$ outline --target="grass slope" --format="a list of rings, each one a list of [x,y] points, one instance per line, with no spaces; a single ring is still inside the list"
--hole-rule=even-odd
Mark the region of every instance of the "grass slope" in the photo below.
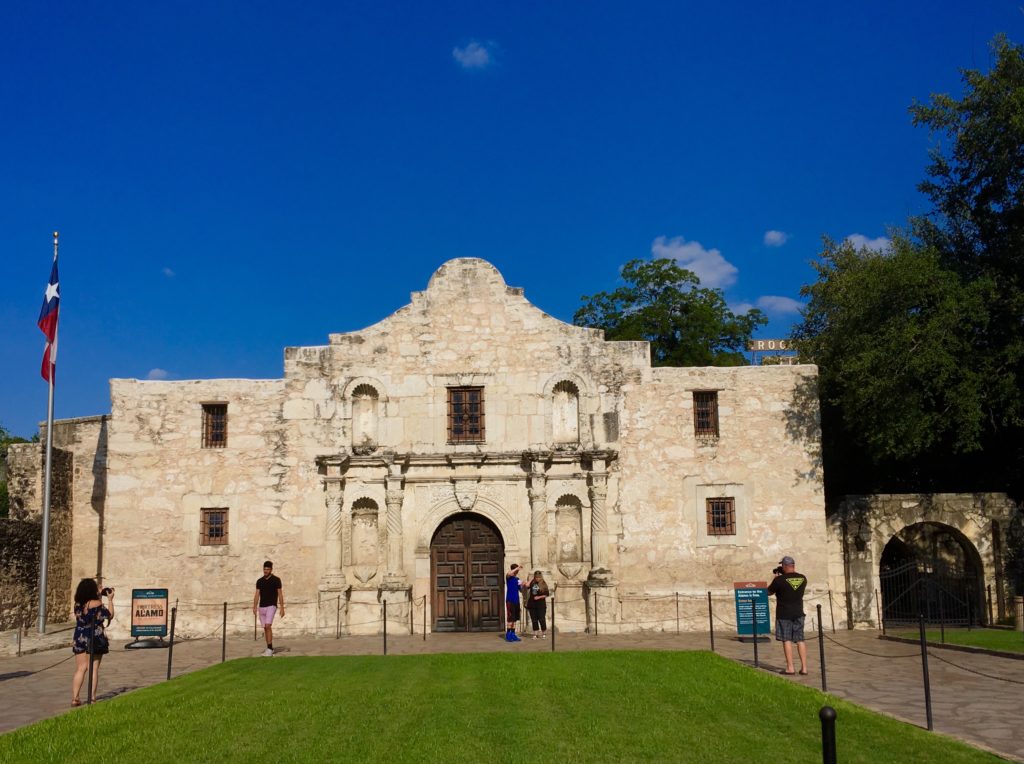
[[[246,762],[388,761],[502,762],[569,761],[817,762],[821,760],[819,708],[828,702],[838,710],[839,760],[846,762],[992,762],[996,757],[708,653],[611,651],[603,652],[243,659],[226,663],[0,736],[0,761],[80,761],[94,757],[106,761],[171,762],[211,761]]]
[[[963,628],[946,628],[945,633],[945,643],[953,644],[1007,652],[1024,652],[1024,634],[1012,630],[977,628],[969,630]],[[939,629],[927,629],[926,634],[926,641],[933,643],[941,643],[941,633]],[[920,639],[919,630],[903,631],[894,633],[895,636],[916,641]]]

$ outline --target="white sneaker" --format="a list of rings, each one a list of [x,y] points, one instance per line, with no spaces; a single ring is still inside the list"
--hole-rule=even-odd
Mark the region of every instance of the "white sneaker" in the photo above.
[[[261,654],[265,657],[272,657],[274,656],[274,652],[272,649],[268,648]]]

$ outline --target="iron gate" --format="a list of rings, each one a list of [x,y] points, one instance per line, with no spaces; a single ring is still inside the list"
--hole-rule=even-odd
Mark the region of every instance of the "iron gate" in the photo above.
[[[884,628],[915,625],[919,622],[919,616],[923,614],[926,623],[936,625],[942,623],[949,626],[972,626],[980,623],[980,612],[978,597],[978,581],[976,576],[959,570],[943,568],[935,569],[914,561],[909,561],[897,567],[880,572],[882,616]]]

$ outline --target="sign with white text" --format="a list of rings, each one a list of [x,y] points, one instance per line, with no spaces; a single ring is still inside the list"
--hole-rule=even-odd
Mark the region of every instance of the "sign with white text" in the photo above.
[[[131,637],[150,636],[163,637],[167,635],[168,589],[132,589]]]
[[[756,632],[758,636],[770,633],[769,602],[767,588],[767,582],[760,581],[756,582],[734,582],[734,591],[736,611],[737,632],[738,636],[754,636],[756,627]]]

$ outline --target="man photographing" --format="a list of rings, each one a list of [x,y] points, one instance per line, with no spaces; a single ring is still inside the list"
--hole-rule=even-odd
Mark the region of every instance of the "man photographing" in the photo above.
[[[807,583],[806,577],[795,571],[795,559],[787,555],[780,560],[780,567],[775,569],[775,577],[769,585],[767,592],[776,596],[776,621],[775,634],[776,640],[782,642],[787,667],[782,673],[789,675],[795,674],[793,656],[793,643],[796,643],[801,664],[800,675],[807,675],[807,656],[804,632],[804,624],[803,597]]]

